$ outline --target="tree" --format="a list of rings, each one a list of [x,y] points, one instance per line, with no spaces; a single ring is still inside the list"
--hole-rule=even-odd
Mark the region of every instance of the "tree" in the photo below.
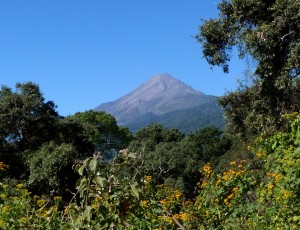
[[[223,155],[230,149],[231,145],[231,141],[226,136],[222,135],[224,133],[223,132],[214,127],[206,127],[204,128],[199,130],[187,136],[187,141],[192,144],[190,145],[192,146],[196,146],[196,150],[198,157],[198,161],[199,161],[203,164],[209,162],[216,166],[221,156]]]
[[[135,139],[131,144],[129,150],[138,154],[135,163],[136,167],[141,166],[146,174],[153,176],[153,183],[162,184],[166,184],[173,188],[176,188],[181,190],[188,194],[192,194],[197,183],[201,175],[199,168],[210,161],[216,165],[220,157],[230,148],[231,144],[229,140],[223,136],[221,131],[214,127],[208,127],[200,130],[185,137],[181,132],[176,129],[168,129],[158,124],[153,124],[139,130],[136,134]],[[129,169],[129,174],[131,169]]]
[[[184,138],[184,134],[178,130],[176,129],[169,129],[160,124],[153,123],[155,124],[153,124],[148,125],[148,126],[141,129],[136,132],[135,139],[130,145],[130,149],[135,152],[143,150],[144,151],[154,150],[156,145],[162,142],[177,142],[183,139]]]
[[[272,0],[268,1],[260,0],[256,1],[250,0],[223,0],[218,4],[219,14],[219,18],[206,20],[199,28],[200,32],[196,37],[203,47],[203,54],[209,64],[213,65],[221,66],[225,72],[229,72],[228,63],[230,60],[230,52],[233,47],[237,47],[240,59],[249,54],[256,62],[256,69],[253,74],[254,78],[254,83],[252,87],[243,87],[240,91],[227,94],[220,101],[224,109],[230,125],[233,132],[244,132],[238,128],[241,122],[243,127],[250,128],[250,132],[255,134],[262,131],[266,131],[266,127],[271,127],[271,131],[282,126],[281,114],[300,110],[300,85],[299,81],[300,67],[300,16],[299,11],[300,5],[300,1],[288,0]],[[244,112],[237,112],[243,108]],[[243,103],[235,103],[236,100]]]
[[[82,160],[92,154],[94,150],[92,143],[89,141],[84,128],[81,124],[75,121],[61,117],[55,110],[55,104],[51,101],[45,102],[38,85],[30,82],[22,84],[17,82],[15,91],[8,87],[2,86],[0,93],[0,161],[9,165],[10,176],[20,179],[29,180],[29,183],[34,193],[40,193],[51,190],[49,188],[62,190],[68,185],[70,185],[69,189],[74,188],[76,179],[72,166],[76,160]]]
[[[24,84],[18,83],[16,85],[16,90],[14,93],[10,87],[2,86],[0,93],[0,161],[4,161],[11,166],[11,171],[15,174],[25,173],[24,164],[25,160],[24,151],[29,149],[36,150],[46,141],[56,138],[58,134],[56,131],[58,126],[59,116],[55,109],[55,104],[51,101],[45,102],[41,92],[40,91],[38,85],[30,82]]]
[[[32,153],[31,157],[28,161],[29,168],[30,172],[28,183],[30,187],[34,189],[34,191],[43,194],[49,194],[51,190],[59,193],[66,192],[67,189],[71,190],[75,190],[75,186],[78,176],[72,168],[75,163],[75,159],[81,159],[82,155],[76,150],[72,144],[61,144],[59,145],[52,142],[45,144],[35,152]]]
[[[196,146],[189,142],[183,140],[176,142],[162,142],[156,145],[154,150],[149,152],[145,153],[143,161],[144,161],[144,171],[149,175],[153,176],[153,182],[157,184],[165,184],[172,188],[180,189],[182,191],[188,194],[193,192],[197,182],[200,176],[199,168],[200,162],[200,158],[196,150]]]
[[[69,119],[74,120],[82,124],[89,139],[93,143],[95,150],[102,151],[113,149],[119,150],[127,147],[129,143],[132,139],[132,136],[128,128],[118,126],[116,120],[113,116],[102,111],[98,111],[88,110],[89,111],[75,113],[75,115],[69,117]]]

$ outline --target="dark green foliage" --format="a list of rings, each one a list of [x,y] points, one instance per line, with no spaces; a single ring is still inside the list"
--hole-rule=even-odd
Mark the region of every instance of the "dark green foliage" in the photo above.
[[[185,135],[178,130],[176,129],[168,129],[163,126],[164,125],[158,124],[152,124],[150,125],[137,131],[137,132],[135,136],[135,141],[131,142],[130,149],[133,151],[139,151],[143,148],[143,151],[154,150],[156,145],[160,143],[171,142],[177,142],[183,139]]]
[[[265,1],[261,0],[257,1],[247,0],[223,0],[218,4],[219,12],[219,18],[205,21],[200,27],[200,33],[196,37],[203,47],[203,53],[209,64],[221,66],[225,72],[228,72],[228,63],[230,60],[230,52],[233,47],[237,47],[241,58],[249,55],[256,61],[256,69],[254,73],[254,83],[252,87],[246,87],[236,92],[230,93],[221,99],[221,104],[224,108],[230,127],[231,133],[256,134],[263,131],[270,133],[282,126],[282,121],[280,118],[282,114],[300,110],[299,78],[300,70],[300,15],[299,11],[300,5],[300,1],[288,0],[284,1],[280,0]]]
[[[88,139],[81,124],[70,120],[61,118],[55,110],[55,106],[53,102],[45,102],[39,87],[35,84],[30,82],[23,84],[17,83],[15,93],[9,88],[3,85],[0,94],[0,161],[4,162],[9,165],[9,175],[18,179],[22,179],[26,180],[30,177],[30,183],[34,191],[38,193],[44,192],[52,188],[62,189],[76,182],[71,178],[75,175],[71,166],[78,159],[83,159],[93,152],[93,145]]]
[[[231,137],[230,142],[231,140],[231,146],[230,148],[225,154],[218,158],[218,163],[215,168],[215,170],[219,172],[223,172],[229,169],[230,167],[230,163],[235,161],[239,162],[243,160],[252,161],[254,157],[249,148],[253,142],[253,140],[248,140],[247,142],[237,136],[233,136],[235,137]]]
[[[137,153],[139,157],[137,158],[136,165],[138,166],[143,165],[143,169],[147,175],[151,175],[154,179],[154,183],[161,184],[161,183],[168,184],[170,187],[179,189],[190,195],[193,194],[196,184],[201,176],[199,169],[207,162],[212,162],[217,166],[219,158],[231,147],[231,142],[223,136],[221,131],[214,127],[208,127],[200,130],[185,137],[182,133],[175,129],[169,129],[157,124],[153,124],[138,131],[137,131],[135,139],[130,145],[129,150]]]
[[[63,143],[67,143],[72,145],[76,150],[77,151],[81,153],[82,157],[86,157],[86,156],[91,154],[94,150],[94,148],[93,144],[89,138],[89,136],[85,133],[85,129],[83,125],[69,118],[59,119],[59,125],[58,130],[59,134],[59,138],[52,141],[54,141],[59,145]]]
[[[29,149],[36,150],[45,142],[56,138],[58,134],[57,129],[59,117],[55,110],[55,106],[53,102],[44,102],[44,99],[37,85],[30,82],[24,84],[16,83],[16,91],[14,92],[9,88],[3,85],[0,92],[0,161],[4,161],[11,166],[11,172],[15,175],[20,176],[27,172],[23,163],[25,158],[24,151]]]
[[[44,145],[38,150],[32,153],[30,159],[28,159],[28,163],[30,174],[28,183],[31,188],[35,191],[37,191],[42,194],[49,194],[51,190],[60,193],[68,189],[73,190],[75,189],[75,184],[78,177],[74,170],[72,170],[72,167],[75,163],[75,159],[79,159],[83,157],[71,144],[64,144],[58,145],[52,142]]]
[[[142,128],[147,126],[152,123],[158,123],[163,125],[169,128],[173,128],[177,129],[186,134],[190,133],[207,126],[214,126],[220,129],[223,129],[225,125],[225,121],[222,109],[217,103],[216,99],[215,103],[211,102],[198,106],[191,108],[179,110],[180,111],[171,112],[158,116],[151,114],[144,115],[134,121],[134,122],[127,125],[130,130],[134,132]]]
[[[206,127],[196,132],[191,134],[187,137],[187,141],[194,144],[196,146],[199,157],[201,159],[202,163],[206,163],[209,162],[216,166],[221,156],[225,154],[230,148],[231,147],[231,143],[230,139],[225,136],[222,135],[222,131],[221,131],[214,127]]]
[[[127,147],[129,143],[132,139],[132,135],[127,128],[118,126],[116,120],[113,116],[102,111],[96,111],[91,110],[84,112],[79,112],[69,118],[78,122],[84,126],[85,132],[89,139],[93,144],[95,149],[99,151],[104,151],[108,149],[114,149],[119,150]]]

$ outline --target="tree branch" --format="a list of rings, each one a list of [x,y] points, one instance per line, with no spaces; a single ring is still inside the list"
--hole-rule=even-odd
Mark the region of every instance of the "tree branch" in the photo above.
[[[285,37],[286,37],[296,32],[294,31],[292,31],[288,33],[281,37],[280,40],[284,41]]]

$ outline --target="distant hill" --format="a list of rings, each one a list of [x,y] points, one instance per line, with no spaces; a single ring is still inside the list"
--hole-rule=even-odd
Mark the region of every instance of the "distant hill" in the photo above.
[[[177,128],[186,133],[193,131],[206,126],[213,125],[217,126],[219,128],[223,128],[225,123],[222,110],[217,104],[217,100],[214,96],[210,96],[196,90],[182,82],[167,74],[161,74],[153,77],[136,89],[128,94],[115,101],[102,104],[95,108],[96,111],[104,111],[113,115],[117,120],[119,125],[126,126],[133,132],[152,123],[160,123],[170,128]]]

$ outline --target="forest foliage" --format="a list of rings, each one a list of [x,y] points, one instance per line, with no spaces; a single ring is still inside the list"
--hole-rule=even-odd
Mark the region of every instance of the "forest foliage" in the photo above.
[[[139,130],[133,135],[127,128],[118,126],[114,117],[103,112],[85,111],[64,118],[57,113],[54,102],[45,101],[38,85],[31,83],[17,83],[15,90],[5,86],[0,89],[0,229],[7,229],[222,229],[300,229],[300,142],[299,85],[300,63],[300,2],[293,0],[254,1],[250,0],[224,0],[218,3],[219,15],[217,19],[204,20],[196,39],[202,44],[204,56],[211,65],[219,65],[227,73],[231,50],[237,46],[240,57],[250,56],[257,63],[251,85],[243,85],[236,91],[230,92],[220,99],[227,119],[226,129],[221,131],[214,127],[207,127],[188,134],[156,124],[152,124]]]

